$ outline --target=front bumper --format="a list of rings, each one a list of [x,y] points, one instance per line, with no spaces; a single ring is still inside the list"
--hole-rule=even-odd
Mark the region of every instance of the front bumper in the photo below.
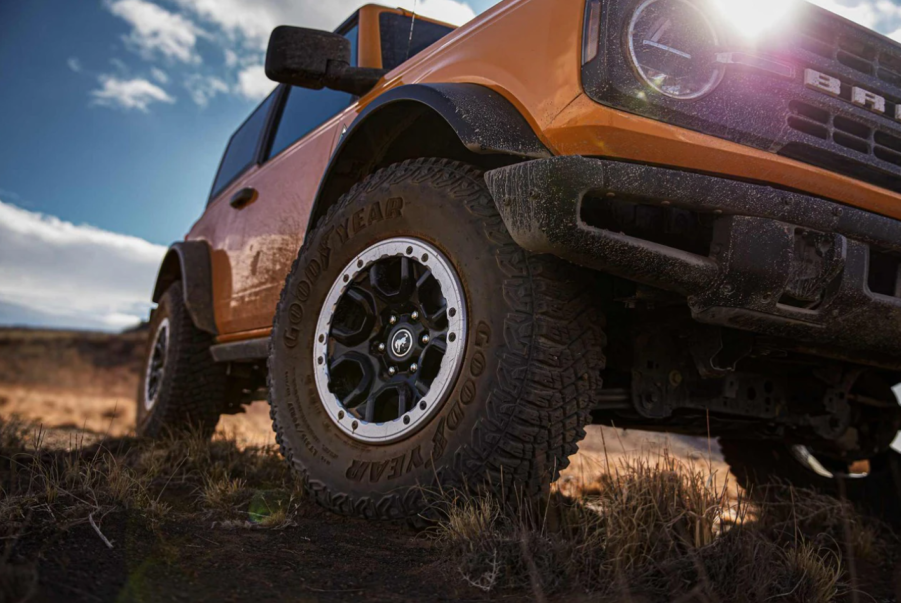
[[[745,330],[792,341],[794,349],[891,368],[901,368],[901,259],[901,221],[817,198],[760,185],[670,169],[574,156],[565,156],[526,162],[487,172],[486,181],[508,230],[519,245],[534,253],[550,253],[577,264],[685,296],[696,321]],[[654,238],[628,234],[603,223],[586,223],[583,210],[589,203],[604,216],[604,204],[686,214],[709,225],[710,240],[697,242],[710,252],[700,253],[696,244],[674,247]]]

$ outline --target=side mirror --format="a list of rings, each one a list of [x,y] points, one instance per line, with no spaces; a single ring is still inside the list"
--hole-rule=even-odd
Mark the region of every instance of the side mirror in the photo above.
[[[272,31],[270,38],[266,58],[265,71],[268,78],[276,82],[317,90],[325,87],[361,96],[373,88],[387,71],[376,69],[351,67],[351,43],[346,37],[337,34],[316,30],[287,26],[281,26]]]

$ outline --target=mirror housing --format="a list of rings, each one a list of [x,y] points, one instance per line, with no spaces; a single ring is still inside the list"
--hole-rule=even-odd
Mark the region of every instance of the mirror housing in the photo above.
[[[287,26],[281,26],[274,29],[270,37],[266,58],[265,71],[268,78],[280,83],[316,90],[326,88],[342,91],[361,96],[371,90],[387,71],[378,69],[351,67],[351,42],[346,38],[338,34],[311,29]]]

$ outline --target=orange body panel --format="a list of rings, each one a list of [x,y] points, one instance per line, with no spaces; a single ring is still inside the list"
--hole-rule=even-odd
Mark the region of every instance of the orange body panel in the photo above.
[[[319,182],[342,132],[367,105],[391,88],[414,83],[475,83],[494,89],[517,107],[553,154],[604,156],[717,174],[790,188],[901,219],[901,195],[789,159],[599,105],[583,94],[581,83],[581,40],[584,0],[506,0],[389,73],[381,84],[351,107],[319,127],[275,159],[247,173],[215,200],[187,238],[207,240],[214,250],[213,263],[216,320],[224,339],[258,336],[268,328],[287,272],[299,249]],[[378,46],[378,13],[386,9],[367,5],[360,12],[360,66],[379,67],[382,54]],[[251,185],[261,193],[257,201],[241,211],[232,210],[227,200],[236,190]]]

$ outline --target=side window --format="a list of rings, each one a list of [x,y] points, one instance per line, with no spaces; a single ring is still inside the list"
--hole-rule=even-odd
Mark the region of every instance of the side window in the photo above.
[[[353,102],[354,98],[352,94],[328,89],[314,90],[295,87],[290,87],[267,158],[272,158],[280,153],[320,125],[346,108]],[[352,65],[357,66],[358,30],[356,25],[344,35],[351,40]]]
[[[220,165],[218,173],[214,183],[211,199],[215,197],[238,176],[254,163],[258,143],[262,132],[265,127],[270,108],[276,95],[274,91],[267,99],[263,101],[251,115],[232,136]]]
[[[410,58],[453,31],[453,28],[441,25],[420,19],[412,21],[411,17],[396,13],[384,12],[379,15],[380,35],[383,68],[390,70],[395,68]]]

